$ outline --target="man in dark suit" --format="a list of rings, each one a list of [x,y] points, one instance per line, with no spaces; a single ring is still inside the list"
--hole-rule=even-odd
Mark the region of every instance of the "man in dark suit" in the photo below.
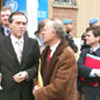
[[[1,8],[0,15],[1,22],[0,29],[0,39],[2,39],[6,36],[8,36],[11,32],[10,27],[9,29],[9,24],[8,19],[10,15],[12,12],[11,8],[6,6],[5,6]]]
[[[84,84],[82,88],[83,91],[84,89],[85,95],[85,100],[100,100],[100,30],[100,26],[95,26],[87,28],[86,33],[87,33],[86,38],[86,44],[90,46],[90,48],[84,49],[80,55],[80,57],[78,61],[78,73],[81,80]],[[99,64],[97,64],[98,62]]]
[[[25,31],[26,29],[27,19],[24,13],[20,12],[15,12],[10,15],[9,19],[11,31],[12,31],[11,36],[6,37],[2,40],[0,42],[0,71],[2,75],[2,81],[1,83],[3,90],[0,91],[0,100],[34,100],[33,98],[32,91],[33,79],[37,76],[38,60],[40,55],[38,43],[37,41],[28,37],[24,36]]]
[[[48,20],[45,25],[44,28],[43,33],[44,31],[44,42],[48,45],[46,49],[43,52],[42,57],[41,72],[43,79],[43,87],[37,87],[37,89],[32,91],[35,96],[35,100],[77,100],[77,90],[76,86],[77,74],[77,69],[76,62],[73,50],[68,46],[68,43],[64,37],[65,30],[63,25],[56,21]],[[50,50],[51,52],[51,53],[49,52]]]

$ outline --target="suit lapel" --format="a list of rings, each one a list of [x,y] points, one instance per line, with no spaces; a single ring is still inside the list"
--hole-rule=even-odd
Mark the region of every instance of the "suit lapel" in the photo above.
[[[100,46],[96,52],[95,52],[97,56],[99,56],[100,58]]]
[[[28,38],[26,37],[24,37],[24,45],[22,55],[21,65],[22,65],[27,52],[29,48],[27,47],[30,45],[28,41]]]
[[[13,55],[13,59],[15,59],[17,61],[15,62],[19,64],[15,51],[11,42],[10,36],[9,36],[5,38],[5,47],[10,54]]]
[[[28,47],[30,44],[28,41],[28,39],[25,35],[24,40],[24,45],[22,55],[21,65],[19,62],[17,58],[17,56],[14,49],[12,44],[11,41],[10,36],[8,36],[7,38],[6,36],[5,45],[7,49],[8,52],[9,50],[9,53],[13,55],[14,58],[20,67],[22,64],[23,64],[25,56],[26,56],[27,50],[30,48]]]
[[[92,53],[92,54],[100,57],[100,46],[97,50]],[[90,48],[88,48],[86,53],[90,53]]]
[[[5,35],[3,27],[1,25],[0,30],[0,34],[2,38],[6,36]]]
[[[63,52],[63,50],[68,44],[65,39],[64,40],[63,39],[57,48],[53,56],[54,57],[52,57],[47,69],[46,68],[45,72],[44,85],[50,84],[49,83],[50,80],[55,67],[58,60],[59,55]]]

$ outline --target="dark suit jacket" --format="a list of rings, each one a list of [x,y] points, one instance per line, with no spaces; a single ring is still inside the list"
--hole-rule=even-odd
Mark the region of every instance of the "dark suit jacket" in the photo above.
[[[42,57],[42,77],[44,73],[45,74],[44,77],[44,87],[39,89],[35,92],[35,100],[77,100],[76,82],[77,70],[76,62],[74,53],[72,49],[68,46],[68,44],[64,38],[64,41],[63,39],[57,48],[53,56],[50,61],[49,66],[48,64],[48,68],[45,68],[46,58],[47,53],[48,49],[48,46],[44,51]]]
[[[96,81],[97,82],[98,80],[99,84],[98,87],[94,87],[93,85],[87,84],[82,85],[84,84],[82,84],[81,88],[78,89],[83,89],[81,90],[85,92],[85,100],[100,100],[100,78],[97,77],[91,78],[89,76],[92,69],[88,67],[85,67],[84,64],[85,58],[87,53],[89,53],[89,47],[88,49],[84,49],[81,54],[78,62],[78,72],[79,76],[81,76],[85,77],[85,81],[87,82],[88,81],[95,82]],[[99,57],[100,57],[100,47],[96,52],[92,53],[95,55]],[[79,83],[79,79],[78,82]],[[79,88],[79,84],[78,85]]]
[[[4,30],[2,26],[0,26],[0,40],[4,38],[5,36]]]
[[[88,77],[89,77],[90,73],[92,69],[92,68],[87,67],[84,65],[86,54],[89,53],[90,48],[86,49],[84,49],[80,55],[80,57],[78,61],[78,70],[79,76]],[[100,48],[95,52],[92,54],[95,55],[99,57],[100,57]]]
[[[24,47],[22,55],[22,60],[20,65],[18,61],[18,60],[11,42],[10,37],[5,37],[2,41],[1,39],[0,46],[0,72],[1,72],[3,76],[2,81],[3,91],[0,91],[0,99],[3,100],[33,100],[32,91],[33,78],[35,78],[37,74],[38,63],[39,55],[40,57],[39,47],[37,41],[33,39],[26,37],[24,37]],[[19,72],[21,71],[27,71],[28,73],[28,79],[20,83],[16,83],[13,79],[13,75],[14,75]]]

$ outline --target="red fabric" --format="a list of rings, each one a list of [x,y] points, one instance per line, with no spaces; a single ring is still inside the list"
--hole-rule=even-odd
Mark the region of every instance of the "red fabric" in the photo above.
[[[93,69],[100,69],[100,59],[97,59],[96,56],[92,55],[93,56],[86,56],[85,63],[83,64],[87,67],[89,67]],[[95,87],[99,86],[98,85],[98,82],[93,82],[87,81],[86,83]],[[80,77],[80,80],[84,82],[85,80],[85,78],[84,77]],[[90,53],[89,55],[91,55]]]
[[[86,67],[89,67],[95,69],[100,69],[100,60],[95,59],[90,57],[86,57],[85,64]]]

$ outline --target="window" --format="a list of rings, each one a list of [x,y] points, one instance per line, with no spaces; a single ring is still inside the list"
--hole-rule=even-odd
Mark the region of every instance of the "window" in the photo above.
[[[59,4],[68,5],[76,5],[76,0],[53,0],[54,5],[55,4]]]

